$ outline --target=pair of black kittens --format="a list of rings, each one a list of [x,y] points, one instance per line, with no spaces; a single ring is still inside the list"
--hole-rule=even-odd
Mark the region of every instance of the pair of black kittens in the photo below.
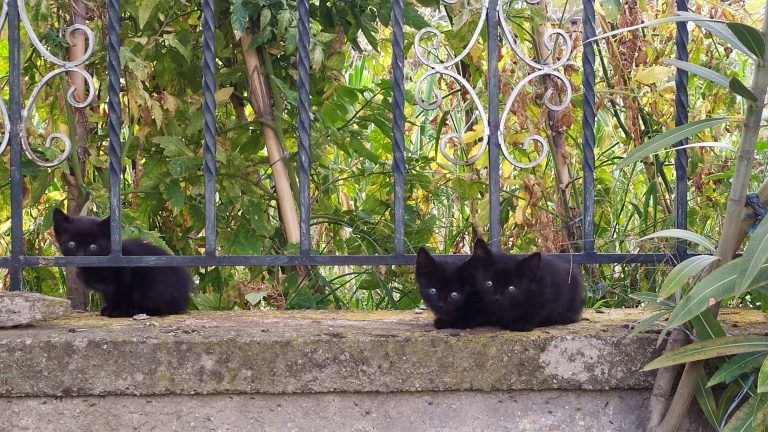
[[[577,269],[562,258],[537,252],[523,257],[505,253],[493,253],[482,239],[475,241],[473,254],[469,259],[462,257],[434,257],[423,247],[418,250],[416,265],[416,278],[422,298],[435,315],[434,325],[436,329],[449,328],[467,329],[482,326],[493,326],[516,331],[527,331],[537,327],[573,323],[579,320],[583,306],[583,296],[581,282]]]
[[[77,267],[76,277],[88,288],[98,292],[102,298],[101,315],[109,317],[131,317],[138,314],[145,314],[154,316],[183,313],[187,310],[192,279],[187,269],[183,267]],[[68,256],[106,256],[111,252],[110,218],[100,219],[81,216],[69,216],[57,207],[53,214],[53,227],[56,240],[63,255]],[[122,244],[122,255],[127,256],[165,256],[170,255],[166,250],[137,239],[126,239]]]

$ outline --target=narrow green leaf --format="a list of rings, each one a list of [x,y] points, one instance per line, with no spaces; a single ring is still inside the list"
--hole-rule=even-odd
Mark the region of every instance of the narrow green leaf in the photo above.
[[[647,330],[655,324],[662,318],[671,312],[668,310],[662,310],[662,311],[652,315],[644,318],[635,324],[630,332],[630,335],[635,335]]]
[[[657,293],[649,292],[636,292],[631,294],[630,293],[630,297],[645,303],[650,307],[652,307],[656,309],[661,308],[671,310],[675,305],[674,303],[668,300],[663,299],[659,299],[659,295]]]
[[[680,299],[667,324],[669,328],[679,325],[698,315],[707,308],[710,297],[719,300],[733,294],[736,290],[738,274],[737,273],[740,267],[740,259],[733,260],[718,268],[698,282],[689,292]]]
[[[762,60],[765,55],[765,42],[760,31],[753,27],[748,25],[736,22],[729,22],[725,25],[747,49],[756,57]]]
[[[741,374],[758,368],[768,356],[766,353],[756,352],[758,353],[746,353],[733,356],[714,373],[707,383],[707,386],[712,386],[722,382],[729,381],[733,378]]]
[[[700,147],[717,148],[723,149],[736,152],[736,148],[727,144],[716,142],[701,142],[697,143],[693,143],[680,146],[662,149],[652,154],[659,154],[668,151],[673,151],[679,149]]]
[[[739,292],[745,291],[750,285],[755,278],[762,265],[768,260],[768,223],[760,223],[752,234],[741,259],[742,263],[740,272],[743,276],[740,283]]]
[[[758,377],[757,385],[757,389],[758,393],[763,393],[768,392],[768,356],[764,361],[760,370]]]
[[[748,336],[727,336],[703,341],[688,345],[664,354],[651,362],[642,369],[645,371],[678,364],[735,354],[760,351],[764,352],[768,351],[768,336],[746,335]]]
[[[679,229],[668,229],[653,233],[641,238],[640,241],[652,238],[663,237],[671,237],[683,239],[700,245],[712,252],[715,252],[716,248],[711,242],[701,235],[690,231]]]
[[[725,336],[726,335],[724,330],[716,318],[708,311],[704,311],[690,320],[690,323],[693,325],[696,335],[702,340],[712,339]]]
[[[670,272],[659,291],[659,296],[668,297],[687,283],[689,278],[697,275],[707,266],[714,261],[718,260],[719,257],[707,255],[700,255],[688,259],[679,264]]]
[[[681,17],[687,17],[697,25],[709,31],[727,43],[732,47],[740,51],[753,59],[755,58],[754,54],[745,46],[727,25],[726,22],[707,19],[700,19],[706,17],[690,12],[678,12],[677,15]]]
[[[706,386],[706,375],[700,372],[698,381],[695,390],[695,395],[698,403],[710,424],[717,430],[719,429],[719,422],[717,406],[712,390]]]
[[[732,77],[729,83],[729,89],[736,94],[745,98],[753,102],[757,102],[757,96],[745,85],[736,77]]]
[[[602,34],[590,39],[586,40],[585,43],[593,42],[599,40],[627,32],[643,28],[669,23],[692,21],[696,22],[697,24],[702,21],[707,22],[707,21],[722,24],[724,28],[725,26],[723,22],[714,20],[700,15],[690,13],[684,15],[678,11],[678,15],[666,17],[650,21],[637,25],[623,28]]]
[[[667,64],[689,72],[702,77],[725,88],[729,88],[729,79],[725,76],[708,68],[692,63],[669,58],[662,61]]]
[[[758,425],[756,421],[762,421],[765,417],[763,414],[768,407],[768,396],[759,394],[750,398],[735,412],[722,431],[725,432],[764,432],[764,425]]]
[[[730,117],[715,117],[691,122],[686,124],[669,130],[652,138],[633,150],[617,165],[617,169],[621,169],[681,140],[689,137],[703,130],[719,124],[731,121]]]

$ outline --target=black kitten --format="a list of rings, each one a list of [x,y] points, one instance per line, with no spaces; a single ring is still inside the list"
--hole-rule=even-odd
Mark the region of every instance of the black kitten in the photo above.
[[[192,280],[188,270],[183,267],[78,267],[76,274],[78,279],[87,287],[99,293],[103,301],[101,315],[112,317],[130,317],[137,314],[160,315],[183,313],[187,308]],[[70,216],[56,208],[53,215],[53,226],[56,239],[62,254],[66,256],[107,256],[111,250],[110,227],[110,218],[98,219],[80,216]],[[162,248],[146,243],[139,239],[128,239],[122,242],[122,252],[124,256],[166,256],[170,254]]]
[[[481,296],[485,315],[492,325],[511,330],[527,331],[537,327],[572,323],[578,321],[583,307],[583,298],[581,282],[577,267],[572,266],[561,258],[537,252],[521,258],[510,254],[500,253],[493,253],[482,239],[478,239],[475,243],[473,255],[463,267],[464,274],[458,277],[469,277],[473,279],[475,288]]]
[[[480,318],[480,313],[482,309],[481,299],[474,290],[470,280],[459,277],[465,273],[458,270],[468,259],[461,257],[434,257],[423,247],[418,250],[416,265],[416,280],[419,286],[421,296],[435,315],[434,325],[436,329],[451,328],[467,329],[481,325]]]

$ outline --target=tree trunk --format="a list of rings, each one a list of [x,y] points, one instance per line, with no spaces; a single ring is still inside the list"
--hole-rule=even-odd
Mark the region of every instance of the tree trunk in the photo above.
[[[72,107],[75,126],[74,135],[75,153],[70,158],[72,172],[65,174],[65,178],[67,185],[67,214],[79,214],[81,210],[81,204],[84,200],[81,184],[82,174],[85,170],[86,148],[89,131],[89,125],[85,112],[85,108]],[[70,301],[74,310],[86,310],[88,306],[88,298],[86,294],[84,285],[75,277],[75,268],[70,267],[66,269],[67,297]],[[85,34],[79,30],[72,33],[72,42],[67,49],[67,56],[70,61],[77,60],[85,54],[86,42]],[[70,8],[72,20],[72,24],[86,24],[86,19],[88,8],[85,0],[70,0]],[[79,101],[84,101],[86,97],[85,81],[82,74],[71,72],[67,76],[76,90],[73,98]]]

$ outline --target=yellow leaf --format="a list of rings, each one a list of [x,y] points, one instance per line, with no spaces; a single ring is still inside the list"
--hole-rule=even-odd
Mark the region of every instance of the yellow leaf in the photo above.
[[[523,224],[525,215],[526,206],[526,202],[522,199],[518,199],[517,201],[517,205],[514,218],[516,223],[519,224]]]
[[[226,87],[220,89],[216,91],[214,97],[215,97],[215,101],[217,105],[227,101],[232,94],[235,88],[231,87]]]
[[[483,137],[483,129],[482,124],[476,124],[472,129],[466,132],[462,136],[462,143],[471,143]]]
[[[635,80],[641,83],[646,84],[656,84],[665,79],[669,78],[674,73],[675,69],[674,67],[660,66],[650,66],[652,67],[645,68],[636,73]]]

